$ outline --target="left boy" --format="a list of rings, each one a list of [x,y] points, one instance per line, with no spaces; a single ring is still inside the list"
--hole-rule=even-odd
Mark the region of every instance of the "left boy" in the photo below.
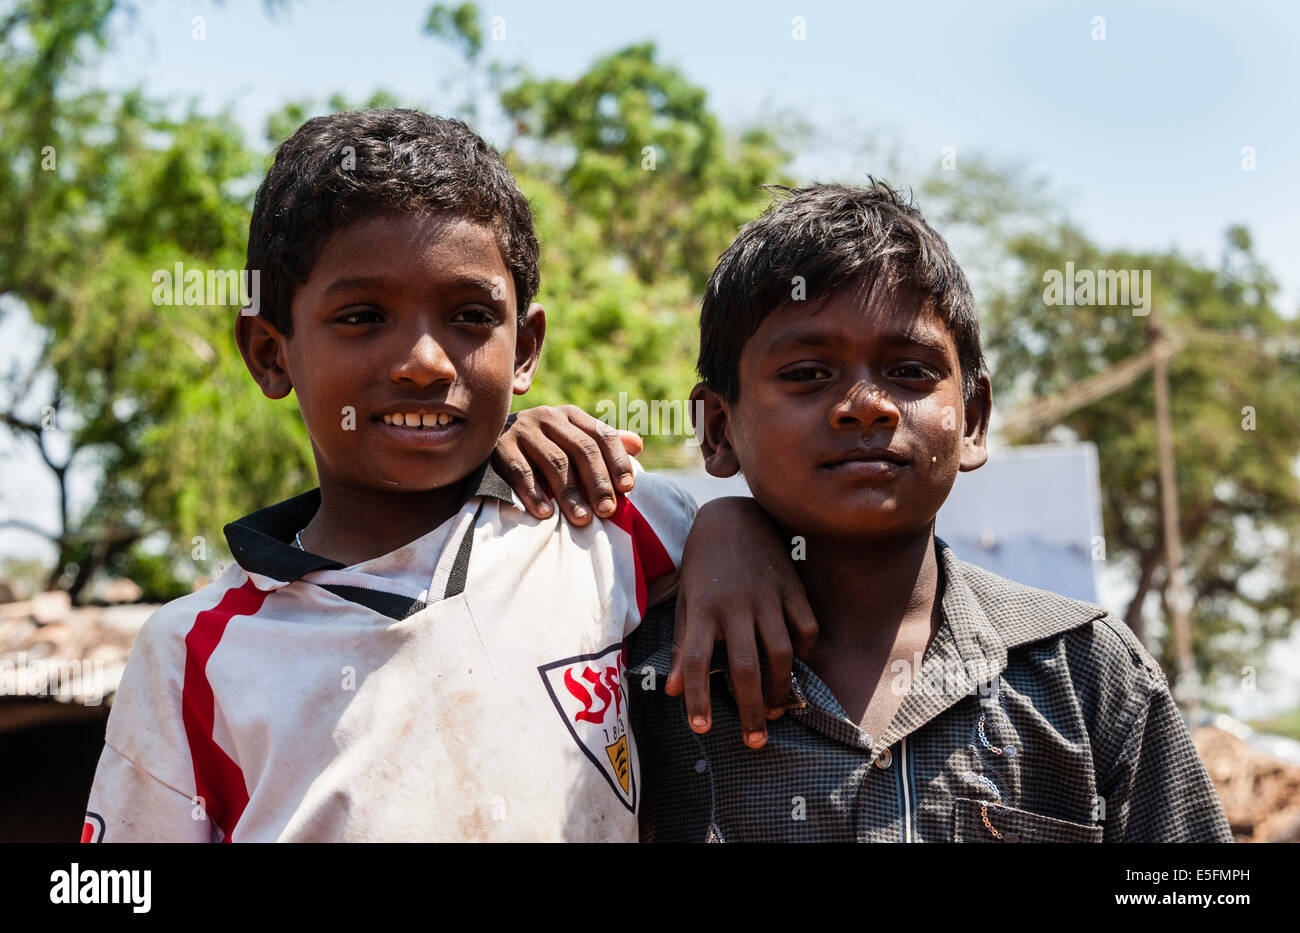
[[[248,268],[261,270],[263,307],[237,319],[236,337],[249,371],[268,399],[295,395],[310,436],[321,487],[225,526],[235,563],[210,585],[160,608],[137,637],[115,702],[86,815],[84,841],[636,840],[639,777],[625,694],[623,641],[650,605],[670,592],[695,503],[665,480],[641,473],[635,489],[584,525],[528,515],[489,463],[514,395],[531,387],[545,332],[545,312],[532,301],[539,285],[537,244],[530,209],[499,155],[463,124],[404,109],[337,114],[308,121],[281,148],[257,195],[250,227]]]

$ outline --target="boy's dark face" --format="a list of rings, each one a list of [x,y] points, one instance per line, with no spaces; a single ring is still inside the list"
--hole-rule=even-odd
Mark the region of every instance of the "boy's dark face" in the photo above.
[[[709,472],[720,476],[742,471],[757,502],[784,528],[792,532],[837,538],[883,538],[925,531],[948,494],[958,471],[978,468],[987,458],[984,442],[991,403],[987,378],[969,404],[963,404],[961,369],[955,339],[921,294],[911,290],[872,295],[865,304],[853,289],[845,289],[823,302],[795,302],[769,315],[744,345],[739,362],[739,398],[731,404],[699,385],[693,397],[704,401],[704,451]]]
[[[447,215],[381,214],[338,229],[325,244],[306,283],[297,289],[292,304],[293,335],[285,338],[264,318],[241,318],[236,333],[249,368],[267,395],[278,399],[293,389],[311,437],[321,483],[410,492],[443,488],[462,479],[490,455],[508,415],[512,396],[529,390],[546,327],[543,309],[533,304],[522,327],[517,328],[515,288],[490,227]]]

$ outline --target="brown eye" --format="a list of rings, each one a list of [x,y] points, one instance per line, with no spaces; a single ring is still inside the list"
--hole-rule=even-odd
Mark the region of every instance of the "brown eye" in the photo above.
[[[452,322],[467,323],[487,327],[495,327],[499,322],[498,315],[492,310],[478,306],[459,310],[454,317]]]
[[[933,369],[918,363],[909,363],[894,368],[893,373],[896,377],[906,380],[932,380],[937,381],[940,377]]]
[[[380,322],[383,320],[382,315],[374,308],[356,308],[348,311],[337,319],[339,323],[357,326],[367,324]]]
[[[813,381],[817,379],[829,376],[828,371],[824,369],[815,367],[804,367],[787,371],[781,374],[780,378],[787,381],[802,382]]]

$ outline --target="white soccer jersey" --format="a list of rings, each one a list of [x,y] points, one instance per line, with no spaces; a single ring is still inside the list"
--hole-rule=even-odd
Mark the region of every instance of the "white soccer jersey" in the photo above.
[[[636,840],[639,768],[628,716],[623,639],[638,625],[647,606],[670,594],[696,505],[687,493],[636,465],[637,484],[612,517],[575,528],[559,512],[542,522],[527,514],[501,478],[485,463],[466,486],[476,490],[452,520],[390,555],[347,568],[289,544],[320,505],[317,490],[228,524],[226,535],[237,561],[213,583],[156,611],[137,638],[113,706],[82,832],[85,841]]]

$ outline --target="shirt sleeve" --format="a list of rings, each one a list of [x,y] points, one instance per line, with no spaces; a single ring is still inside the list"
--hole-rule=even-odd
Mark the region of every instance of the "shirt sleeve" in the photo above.
[[[169,786],[111,746],[106,744],[98,764],[87,808],[82,837],[82,842],[214,842],[212,826],[199,802],[192,800],[181,791]]]
[[[83,841],[180,841],[215,842],[213,825],[195,788],[194,767],[184,722],[183,703],[186,652],[185,637],[197,613],[212,606],[214,593],[200,592],[162,606],[142,627],[132,646],[107,722],[105,743],[91,788],[83,832]]]
[[[1133,688],[1138,695],[1136,716],[1127,727],[1127,736],[1115,764],[1098,785],[1105,806],[1105,842],[1233,842],[1233,838],[1223,807],[1205,766],[1197,752],[1162,673],[1143,666]]]
[[[664,476],[646,472],[633,457],[635,486],[632,492],[619,496],[618,509],[609,521],[622,530],[621,549],[624,559],[619,562],[622,585],[629,589],[627,626],[625,634],[637,625],[650,607],[661,603],[675,595],[684,546],[697,510],[693,496]]]

